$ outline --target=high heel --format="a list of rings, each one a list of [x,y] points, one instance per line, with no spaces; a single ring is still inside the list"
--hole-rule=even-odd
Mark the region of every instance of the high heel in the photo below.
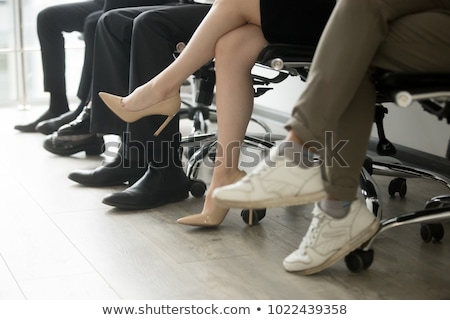
[[[154,134],[154,136],[158,136],[161,132],[179,111],[181,104],[181,99],[179,95],[176,95],[162,101],[142,110],[136,111],[131,111],[124,108],[122,101],[122,97],[108,93],[104,92],[99,92],[99,96],[108,107],[112,111],[120,118],[126,122],[132,123],[144,117],[152,115],[164,115],[168,118],[165,120]]]
[[[223,221],[228,213],[229,209],[216,207],[212,213],[201,213],[188,216],[177,219],[177,223],[185,225],[201,227],[214,227],[220,225]]]
[[[221,224],[225,218],[229,210],[229,208],[218,207],[214,205],[214,210],[210,213],[201,213],[188,216],[178,219],[176,222],[180,224],[200,227],[213,227],[217,226]],[[233,183],[238,181],[244,177],[246,173],[243,171],[241,171],[238,176]]]

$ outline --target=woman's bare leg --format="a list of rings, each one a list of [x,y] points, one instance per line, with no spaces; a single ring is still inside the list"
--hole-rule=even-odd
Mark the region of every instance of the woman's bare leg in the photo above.
[[[142,86],[137,88],[133,93],[123,99],[125,108],[132,110],[138,110],[147,108],[158,102],[177,94],[182,83],[199,68],[214,57],[217,41],[223,36],[233,30],[242,26],[249,24],[260,26],[260,11],[259,0],[216,0],[209,12],[198,28],[182,53],[172,64],[156,77]]]
[[[244,174],[238,169],[240,150],[253,108],[254,93],[251,70],[259,53],[266,43],[260,27],[252,24],[247,24],[232,31],[221,38],[217,43],[215,56],[216,80],[216,98],[218,125],[218,140],[214,171],[203,209],[201,214],[195,215],[180,219],[178,223],[206,226],[212,226],[220,224],[223,220],[228,210],[216,207],[210,197],[215,188],[235,182]]]

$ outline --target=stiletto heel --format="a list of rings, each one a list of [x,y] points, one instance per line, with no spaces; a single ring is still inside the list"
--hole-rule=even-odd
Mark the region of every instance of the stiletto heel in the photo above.
[[[225,218],[230,208],[223,208],[215,206],[213,212],[209,213],[201,213],[192,215],[178,219],[177,223],[186,225],[202,227],[212,227],[217,226],[221,224]],[[234,183],[244,177],[246,173],[243,171],[241,171]]]
[[[253,209],[250,209],[249,212],[249,220],[248,224],[251,226],[253,225]]]
[[[113,112],[120,118],[126,122],[132,123],[138,120],[147,116],[154,115],[163,115],[167,116],[167,118],[154,134],[156,137],[162,131],[178,112],[180,108],[181,104],[181,100],[179,95],[176,95],[164,100],[149,107],[141,110],[135,111],[128,110],[124,108],[122,100],[123,98],[119,96],[104,92],[99,92],[99,96],[112,112]]]
[[[162,131],[169,123],[174,117],[176,115],[170,115],[172,116],[168,116],[166,119],[157,130],[154,134],[155,137],[159,135]]]

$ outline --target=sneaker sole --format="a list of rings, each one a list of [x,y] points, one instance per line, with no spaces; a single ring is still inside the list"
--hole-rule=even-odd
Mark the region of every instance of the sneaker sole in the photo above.
[[[378,219],[375,219],[373,223],[366,228],[349,243],[338,251],[324,262],[321,264],[312,268],[299,271],[294,270],[289,272],[295,272],[301,275],[309,275],[317,273],[325,269],[358,248],[363,244],[369,240],[378,232],[380,224]],[[288,271],[286,267],[287,272]]]
[[[227,208],[257,209],[292,206],[300,205],[317,202],[327,197],[327,193],[324,191],[320,191],[318,192],[305,195],[297,196],[282,198],[276,198],[267,200],[253,201],[246,201],[224,200],[213,198],[217,205]]]

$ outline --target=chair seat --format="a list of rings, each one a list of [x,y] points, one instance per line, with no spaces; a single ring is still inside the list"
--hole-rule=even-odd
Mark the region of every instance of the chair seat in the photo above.
[[[257,61],[261,63],[270,65],[271,60],[275,58],[281,58],[285,62],[310,62],[312,59],[315,51],[315,47],[307,46],[294,45],[278,44],[269,44],[261,51],[258,57]]]
[[[377,87],[379,90],[388,91],[400,91],[405,90],[411,93],[437,91],[450,91],[450,74],[442,73],[423,73],[419,74],[411,73],[384,72],[384,73],[376,77]]]
[[[416,92],[431,91],[450,91],[450,74],[444,73],[422,73],[418,74],[412,73],[401,73],[379,70],[377,70],[375,77],[378,86],[381,90],[394,91],[406,90],[412,93]],[[292,45],[280,44],[269,44],[261,51],[258,57],[257,61],[270,66],[273,59],[279,58],[286,64],[292,63],[311,62],[316,48],[311,46]]]

